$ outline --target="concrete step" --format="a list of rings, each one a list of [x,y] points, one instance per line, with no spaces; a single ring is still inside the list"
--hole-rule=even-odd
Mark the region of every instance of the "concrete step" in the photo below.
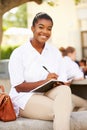
[[[17,121],[5,122],[0,121],[0,130],[53,130],[53,125],[52,121],[46,121],[40,120],[28,119],[20,117],[15,120]],[[77,112],[72,112],[71,116],[70,129],[71,130],[87,130],[87,111],[79,111]],[[5,88],[6,93],[9,93],[10,87],[11,86],[10,83],[9,79],[0,79],[0,84],[2,84]]]
[[[8,122],[4,122],[0,121],[0,130],[53,130],[53,122],[51,121],[47,121],[39,120],[29,119],[20,117],[18,118],[14,121]],[[82,111],[78,112],[72,112],[70,126],[70,130],[87,130],[87,111]]]

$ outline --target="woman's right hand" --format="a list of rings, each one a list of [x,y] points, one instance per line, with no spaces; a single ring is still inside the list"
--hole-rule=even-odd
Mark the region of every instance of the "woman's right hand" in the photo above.
[[[55,73],[50,73],[47,75],[47,79],[45,80],[57,79],[58,77],[59,76]]]

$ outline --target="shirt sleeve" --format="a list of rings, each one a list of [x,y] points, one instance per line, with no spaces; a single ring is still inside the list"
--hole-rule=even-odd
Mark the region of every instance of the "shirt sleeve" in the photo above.
[[[66,82],[67,80],[67,76],[65,66],[63,60],[63,58],[60,52],[58,51],[57,57],[57,61],[58,71],[58,77],[59,75],[58,80],[61,81]]]
[[[12,87],[16,87],[14,86],[21,84],[23,82],[24,82],[23,70],[22,67],[23,69],[22,60],[22,56],[17,50],[17,48],[12,54],[9,61],[9,66],[8,66],[10,78],[11,83]]]
[[[74,71],[74,79],[84,78],[84,73],[79,69],[81,68],[77,65],[78,64],[74,62],[73,73]]]
[[[59,64],[60,64],[59,69],[58,75],[59,74],[58,80],[60,81],[67,82],[67,78],[66,69],[63,63],[63,59],[61,57],[61,60]]]
[[[64,64],[67,76],[67,80],[77,79],[82,78],[84,77],[83,72],[82,72],[77,64],[78,63],[76,63],[69,58],[70,57],[65,57],[63,61],[64,61],[63,64]]]

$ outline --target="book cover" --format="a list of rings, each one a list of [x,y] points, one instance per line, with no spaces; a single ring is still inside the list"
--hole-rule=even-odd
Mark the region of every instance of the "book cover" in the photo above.
[[[30,91],[35,92],[46,92],[51,89],[55,87],[60,85],[64,85],[65,84],[61,81],[55,80],[49,80],[49,81],[44,84],[43,84],[32,90]]]

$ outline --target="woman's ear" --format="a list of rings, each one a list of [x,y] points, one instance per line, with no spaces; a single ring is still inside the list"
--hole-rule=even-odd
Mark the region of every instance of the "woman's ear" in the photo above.
[[[35,27],[31,26],[31,29],[34,34],[34,28]]]

